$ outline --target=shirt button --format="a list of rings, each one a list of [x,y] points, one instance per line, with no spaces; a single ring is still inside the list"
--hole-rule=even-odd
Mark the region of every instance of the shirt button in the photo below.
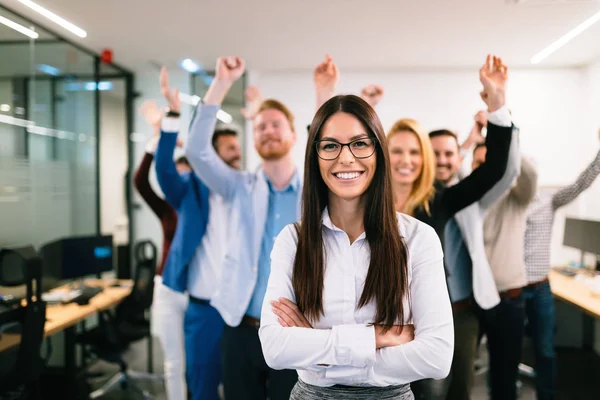
[[[280,219],[280,215],[278,212],[275,216],[275,217],[277,220]]]
[[[254,267],[252,271],[255,273],[257,272],[257,267]]]

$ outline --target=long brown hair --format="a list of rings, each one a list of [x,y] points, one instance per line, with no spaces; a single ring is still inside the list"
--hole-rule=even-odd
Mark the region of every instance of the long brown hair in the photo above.
[[[399,232],[397,216],[394,207],[389,157],[384,131],[380,121],[372,107],[359,97],[352,95],[341,95],[332,98],[320,107],[311,123],[305,157],[305,166],[301,221],[296,226],[298,233],[298,244],[294,263],[292,281],[298,307],[309,320],[318,321],[324,313],[323,302],[324,272],[324,250],[321,221],[323,211],[328,204],[328,196],[329,190],[321,176],[315,142],[320,137],[322,128],[328,119],[337,112],[345,112],[358,118],[371,136],[375,137],[377,141],[376,147],[377,157],[375,174],[371,183],[365,193],[364,227],[371,254],[370,263],[362,294],[358,304],[359,309],[373,300],[376,302],[376,313],[373,323],[389,328],[404,320],[403,300],[408,291],[407,247]]]

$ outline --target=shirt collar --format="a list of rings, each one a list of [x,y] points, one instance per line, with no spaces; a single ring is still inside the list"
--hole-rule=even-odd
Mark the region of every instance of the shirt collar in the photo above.
[[[331,219],[328,211],[328,207],[326,206],[323,211],[321,221],[322,221],[322,225],[329,229],[333,231],[342,232],[346,235],[346,232],[334,225]],[[366,234],[364,231],[356,240],[356,241],[364,239],[366,239]]]
[[[460,181],[458,177],[458,174],[456,174],[448,183],[446,186],[446,187],[450,187],[456,185]]]
[[[298,192],[299,190],[300,184],[300,180],[297,168],[288,186],[285,188],[279,191],[280,192]],[[266,174],[262,168],[260,172],[261,173],[263,178],[266,182],[269,188],[270,193],[271,192],[275,192],[276,191],[267,175]]]

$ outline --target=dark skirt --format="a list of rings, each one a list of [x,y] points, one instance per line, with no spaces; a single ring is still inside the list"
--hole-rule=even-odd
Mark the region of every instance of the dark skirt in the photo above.
[[[378,387],[357,387],[336,385],[329,387],[321,387],[308,384],[299,379],[291,392],[290,400],[341,400],[345,399],[362,400],[415,400],[409,385]]]

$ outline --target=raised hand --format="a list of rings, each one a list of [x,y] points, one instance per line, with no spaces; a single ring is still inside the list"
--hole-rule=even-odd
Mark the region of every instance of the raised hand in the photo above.
[[[485,63],[480,70],[480,80],[483,86],[483,90],[481,96],[484,101],[488,106],[488,111],[491,112],[495,111],[502,107],[505,103],[505,98],[506,86],[508,78],[508,67],[503,63],[501,58],[492,55],[488,55]]]
[[[296,304],[289,300],[284,298],[280,298],[279,301],[271,301],[272,309],[274,313],[278,316],[278,321],[282,327],[297,327],[312,328],[312,326],[304,316],[298,308]]]
[[[243,59],[239,57],[230,56],[226,57],[218,57],[215,70],[215,78],[212,82],[204,97],[203,102],[206,105],[221,105],[224,99],[234,82],[242,76],[245,70],[245,63]]]
[[[249,85],[245,92],[245,97],[247,105],[247,108],[242,108],[241,112],[246,119],[250,120],[254,119],[263,101],[263,99],[259,89],[257,86]]]
[[[215,77],[218,80],[227,82],[232,83],[239,79],[243,74],[245,70],[245,63],[243,59],[239,57],[229,56],[227,57],[219,57],[217,60]]]
[[[315,67],[313,76],[317,99],[317,108],[318,108],[329,99],[335,95],[336,87],[339,80],[339,71],[337,66],[330,55],[326,55],[326,59]]]
[[[160,79],[160,83],[161,93],[167,101],[170,110],[179,113],[181,109],[181,101],[179,97],[179,89],[171,90],[169,83],[169,79],[167,70],[164,66],[161,68]]]
[[[487,126],[487,115],[485,111],[481,110],[477,112],[477,113],[474,117],[475,123],[478,127],[483,128]]]
[[[380,102],[384,95],[384,90],[382,86],[373,84],[370,84],[361,90],[360,97],[368,103],[373,108]]]
[[[140,112],[144,117],[148,123],[148,124],[152,126],[155,134],[159,133],[161,122],[162,116],[162,112],[160,111],[156,102],[151,100],[146,100],[140,108]]]
[[[325,61],[318,64],[314,71],[314,82],[317,90],[332,90],[334,91],[339,80],[339,71],[337,66],[330,55],[326,55]]]

